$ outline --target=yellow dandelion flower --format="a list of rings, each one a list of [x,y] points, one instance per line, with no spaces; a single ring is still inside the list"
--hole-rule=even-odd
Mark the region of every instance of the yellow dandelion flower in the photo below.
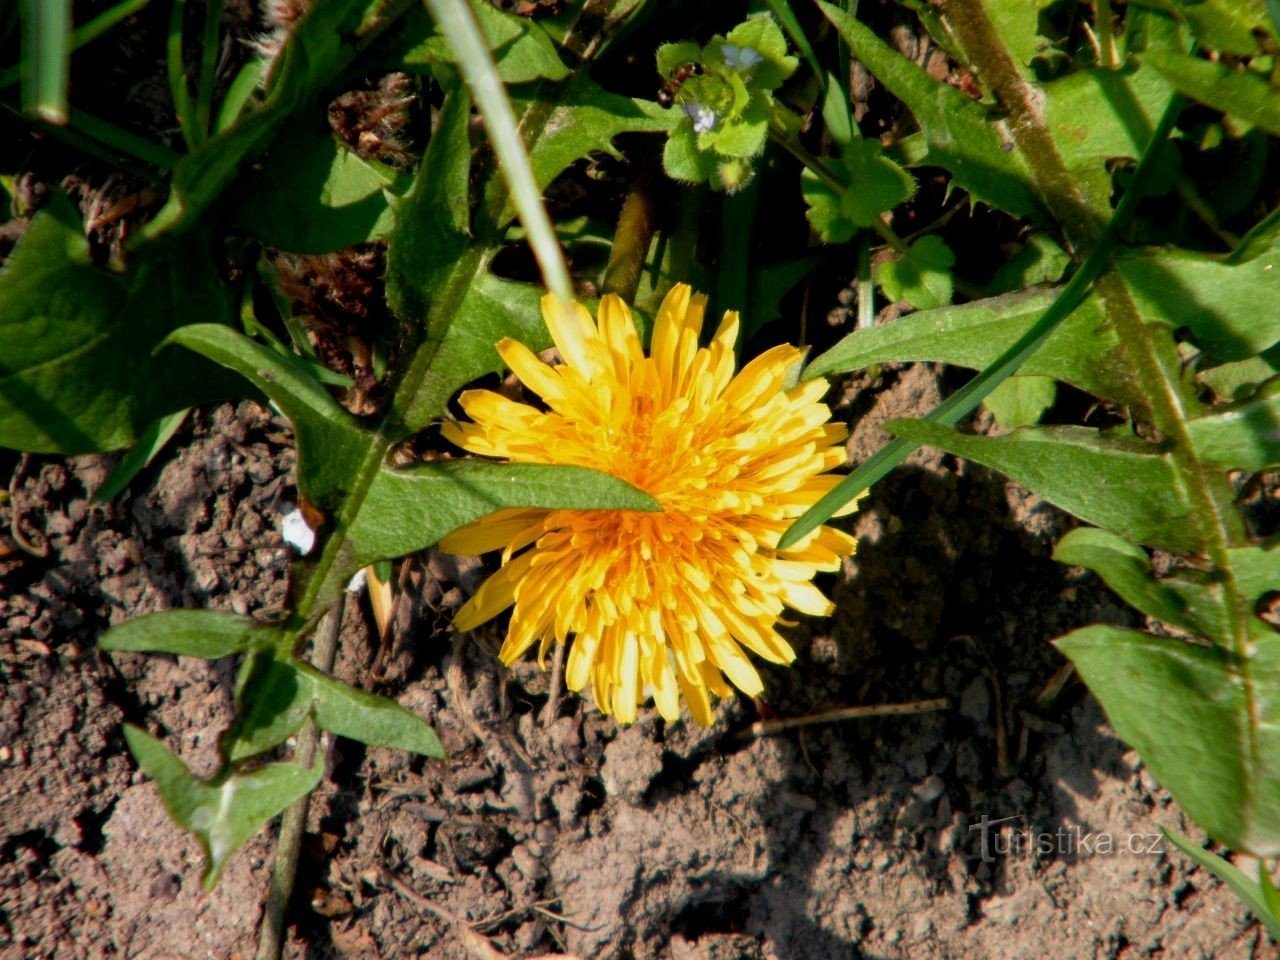
[[[738,314],[727,313],[708,347],[699,348],[706,298],[679,284],[663,300],[653,331],[650,355],[645,356],[627,305],[613,295],[602,298],[598,324],[582,306],[544,297],[543,314],[564,363],[550,367],[517,340],[505,339],[497,347],[508,367],[548,406],[546,412],[484,390],[464,391],[459,402],[472,421],[446,424],[445,437],[472,453],[516,462],[579,465],[608,473],[644,490],[661,504],[663,511],[504,509],[456,531],[440,543],[450,553],[477,554],[503,548],[503,565],[456,614],[456,629],[469,630],[514,606],[501,657],[509,665],[538,643],[540,661],[553,643],[569,644],[565,683],[576,692],[591,684],[598,709],[628,724],[650,695],[664,719],[677,720],[681,691],[697,723],[711,723],[711,695],[729,696],[727,680],[747,695],[759,695],[763,684],[746,651],[772,663],[790,663],[796,654],[775,628],[785,607],[819,616],[831,613],[833,604],[810,582],[817,571],[834,571],[856,546],[851,535],[822,526],[787,551],[775,547],[788,524],[840,480],[828,472],[844,463],[845,426],[829,422],[822,379],[787,386],[803,354],[791,345],[771,348],[734,375]]]

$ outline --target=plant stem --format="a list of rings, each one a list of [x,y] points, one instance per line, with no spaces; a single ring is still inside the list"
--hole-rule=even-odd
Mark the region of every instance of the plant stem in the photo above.
[[[1110,0],[1095,0],[1095,19],[1100,50],[1100,57],[1101,65],[1107,69],[1116,69],[1119,62],[1112,22],[1112,12]]]
[[[293,893],[302,839],[304,835],[312,792],[308,792],[289,807],[283,816],[255,960],[279,960],[284,947],[284,924],[287,908]],[[335,661],[345,603],[344,593],[318,626],[312,664],[325,674],[331,673]],[[321,734],[313,719],[308,718],[298,735],[295,759],[300,766],[309,767],[314,763]]]
[[[652,177],[647,167],[636,180],[626,198],[621,209],[612,247],[601,285],[601,293],[614,293],[628,303],[633,304],[655,226],[655,207],[652,192]]]

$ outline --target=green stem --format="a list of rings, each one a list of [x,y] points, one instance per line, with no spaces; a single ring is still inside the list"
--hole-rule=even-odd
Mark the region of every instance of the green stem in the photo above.
[[[1112,24],[1112,12],[1110,0],[1095,0],[1095,18],[1099,41],[1101,65],[1107,69],[1116,69],[1119,63],[1119,59]]]
[[[563,301],[573,300],[573,289],[563,255],[547,212],[511,105],[485,39],[468,4],[455,0],[425,0],[434,20],[454,53],[459,69],[471,92],[482,118],[501,172],[524,227],[547,288]]]
[[[205,17],[201,48],[201,64],[197,87],[197,96],[195,104],[195,128],[202,142],[209,137],[212,117],[212,105],[216,76],[216,71],[219,49],[218,38],[224,0],[206,0]]]
[[[628,303],[634,302],[645,261],[655,228],[655,208],[652,193],[652,178],[647,167],[637,179],[623,203],[601,286],[602,293],[615,294]]]

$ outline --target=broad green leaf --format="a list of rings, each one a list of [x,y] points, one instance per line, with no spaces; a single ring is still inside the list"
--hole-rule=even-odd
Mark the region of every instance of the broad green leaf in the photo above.
[[[394,211],[390,201],[401,178],[396,172],[364,159],[338,141],[326,127],[317,128],[311,123],[298,124],[278,137],[260,164],[240,177],[231,193],[235,199],[229,212],[233,231],[247,233],[267,245],[289,252],[304,254],[326,253],[364,242],[387,238],[394,224]]]
[[[717,124],[708,132],[698,135],[697,144],[702,151],[711,151],[723,158],[751,159],[762,152],[768,134],[770,106],[766,97],[758,92],[753,92],[750,101],[739,116]]]
[[[1172,85],[1182,93],[1211,107],[1237,116],[1275,135],[1280,135],[1280,93],[1262,76],[1174,51],[1158,49],[1147,51],[1142,60],[1165,76]]]
[[[984,401],[985,406],[992,412],[1000,426],[1007,430],[1036,425],[1055,402],[1057,392],[1056,381],[1049,377],[1021,375],[1015,375],[993,390]]]
[[[210,780],[199,780],[193,777],[184,763],[167,749],[162,742],[135,726],[126,723],[124,731],[129,748],[144,771],[155,781],[165,807],[174,821],[197,837],[206,855],[203,883],[207,890],[214,886],[232,854],[264,825],[296,800],[313,790],[321,780],[324,765],[318,761],[309,769],[287,762],[272,763],[249,772],[226,770]]]
[[[862,369],[874,363],[893,361],[939,361],[975,369],[984,368],[1035,323],[1057,296],[1055,289],[1021,291],[962,305],[917,312],[889,323],[853,332],[807,366],[805,377],[822,376]],[[1020,374],[1045,376],[1072,384],[1099,396],[1118,397],[1126,381],[1119,345],[1095,299],[1088,300],[1072,313],[1020,369]]]
[[[533,20],[500,10],[485,0],[472,0],[471,5],[477,21],[490,47],[499,75],[506,84],[520,84],[542,79],[556,81],[565,79],[570,72],[558,55],[555,45],[542,26]],[[394,69],[423,73],[442,63],[453,64],[455,59],[444,38],[439,35],[425,9],[419,4],[406,17],[395,38],[398,51],[389,66]]]
[[[1275,34],[1280,28],[1270,22],[1264,4],[1265,0],[1143,0],[1143,5],[1155,7],[1188,24],[1202,48],[1229,54],[1248,55],[1260,52],[1259,37],[1268,32]]]
[[[670,79],[678,68],[700,61],[702,54],[702,49],[698,44],[690,41],[661,44],[656,51],[656,68],[658,73],[664,80]]]
[[[1226,619],[1220,585],[1173,578],[1156,579],[1152,571],[1150,559],[1142,548],[1114,534],[1095,528],[1078,528],[1068,533],[1055,548],[1054,559],[1062,563],[1086,568],[1095,572],[1130,605],[1159,620],[1206,638],[1222,637],[1226,628]]]
[[[1184,811],[1223,845],[1261,857],[1280,855],[1280,637],[1253,618],[1254,655],[1244,662],[1223,647],[1205,646],[1103,625],[1088,626],[1056,641],[1100,701],[1118,735],[1139,752],[1157,780],[1172,793]]]
[[[1280,543],[1273,542],[1269,549],[1261,546],[1248,546],[1229,549],[1230,566],[1240,593],[1246,603],[1252,603],[1266,594],[1280,589]]]
[[[1196,379],[1210,387],[1223,401],[1246,400],[1265,382],[1280,372],[1280,364],[1263,354],[1240,361],[1224,364],[1201,371]]]
[[[891,301],[904,300],[921,310],[949,305],[953,292],[953,280],[950,270],[956,260],[954,254],[939,236],[929,235],[921,238],[909,246],[904,255],[881,264],[876,273],[876,281]]]
[[[1043,85],[1044,119],[1065,166],[1082,188],[1092,207],[1100,211],[1110,209],[1111,179],[1108,164],[1118,158],[1136,158],[1140,156],[1171,94],[1170,83],[1157,72],[1149,68],[1118,70],[1100,68],[1080,71]]]
[[[1020,72],[1029,78],[1033,78],[1033,72],[1030,68],[1031,61],[1050,49],[1049,41],[1038,33],[1041,4],[1030,0],[990,0],[984,6],[997,33]]]
[[[312,712],[319,728],[372,745],[405,750],[429,756],[444,756],[437,736],[426,722],[393,701],[346,685],[291,657],[283,660],[270,650],[260,650],[246,662],[237,686],[238,718],[222,744],[229,761],[236,762],[269,750],[295,734]]]
[[[942,425],[923,421],[896,420],[886,424],[887,431],[916,443],[926,444],[995,469],[1086,522],[1116,532],[1136,542],[1189,554],[1201,549],[1201,539],[1179,481],[1167,454],[1155,452],[1152,445],[1134,438],[1107,435],[1082,427],[1029,427],[998,438],[961,434]]]
[[[158,652],[213,659],[277,644],[281,636],[281,629],[249,618],[212,610],[167,610],[134,618],[109,629],[98,642],[100,649],[112,651]]]
[[[659,509],[658,503],[642,491],[610,475],[572,465],[508,464],[477,460],[432,461],[403,469],[383,467],[372,485],[362,511],[347,534],[355,547],[360,565],[425,549],[456,529],[497,510],[512,507],[535,507],[572,510],[600,509],[653,511]]]
[[[1170,249],[1117,258],[1115,264],[1130,291],[1145,321],[1189,330],[1197,345],[1216,361],[1244,360],[1280,342],[1280,310],[1260,308],[1280,300],[1280,241],[1272,240],[1269,246],[1246,261],[1233,263],[1186,251]]]
[[[298,456],[297,467],[299,489],[310,502],[327,513],[335,512],[367,453],[371,441],[355,420],[305,370],[269,348],[228,327],[196,323],[173,332],[165,343],[182,345],[239,373],[268,397],[292,423],[297,439]]]
[[[893,95],[904,102],[918,121],[928,146],[927,156],[918,162],[940,165],[952,174],[955,184],[969,192],[971,197],[1016,215],[1042,219],[1045,215],[1030,183],[1027,165],[1017,152],[1009,149],[988,116],[986,109],[949,85],[934,80],[921,68],[895,51],[867,27],[835,5],[819,0],[820,8],[849,45],[856,57],[878,78]]]
[[[1265,861],[1259,860],[1259,883],[1254,883],[1238,868],[1223,858],[1194,844],[1187,838],[1168,828],[1162,828],[1163,834],[1176,847],[1202,867],[1227,884],[1265,926],[1272,940],[1280,941],[1280,900],[1271,884]]]
[[[37,216],[0,273],[0,435],[0,445],[36,452],[84,453],[127,446],[155,418],[202,401],[235,395],[234,383],[213,366],[192,355],[171,357],[157,364],[151,353],[178,322],[229,322],[235,310],[203,236],[192,236],[168,250],[138,257],[133,270],[122,275],[92,265],[77,210],[62,195],[56,195]]]
[[[1187,425],[1192,444],[1201,458],[1224,468],[1252,471],[1268,470],[1280,465],[1280,382],[1271,383],[1258,397],[1214,409],[1210,414],[1190,420]]]

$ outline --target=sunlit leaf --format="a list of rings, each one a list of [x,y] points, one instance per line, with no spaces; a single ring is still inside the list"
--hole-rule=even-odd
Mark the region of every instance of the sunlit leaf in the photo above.
[[[1029,427],[998,438],[963,434],[933,422],[897,420],[885,424],[887,431],[915,442],[926,444],[997,470],[1086,522],[1114,531],[1136,542],[1183,552],[1195,552],[1202,541],[1168,455],[1137,439],[1107,435],[1082,427]]]
[[[113,627],[102,636],[98,644],[101,649],[113,651],[158,652],[214,659],[276,644],[281,636],[280,629],[249,618],[212,610],[168,610],[137,617]]]
[[[313,790],[322,777],[323,765],[318,760],[310,770],[288,762],[272,763],[248,772],[227,769],[212,779],[202,781],[193,777],[183,762],[166,748],[163,743],[136,726],[128,724],[124,727],[127,744],[142,769],[155,781],[165,808],[176,823],[196,836],[205,852],[206,860],[203,882],[207,890],[214,886],[232,854],[263,826],[296,800]]]
[[[903,254],[880,265],[875,279],[890,300],[907,302],[920,309],[936,308],[950,303],[953,292],[953,280],[950,268],[955,264],[955,255],[937,235],[927,235],[912,243]]]
[[[1055,642],[1070,659],[1104,708],[1118,735],[1139,752],[1156,779],[1173,794],[1183,810],[1223,845],[1259,856],[1280,855],[1280,637],[1254,618],[1252,657],[1245,663],[1229,650],[1102,625],[1081,628]]]
[[[1143,61],[1165,76],[1172,85],[1187,96],[1237,116],[1275,135],[1280,135],[1280,93],[1262,76],[1170,50],[1151,50],[1144,55]]]
[[[1056,382],[1050,377],[1019,375],[1010,378],[990,393],[984,401],[985,406],[991,411],[1002,428],[1009,430],[1037,424],[1055,401],[1057,392]]]

